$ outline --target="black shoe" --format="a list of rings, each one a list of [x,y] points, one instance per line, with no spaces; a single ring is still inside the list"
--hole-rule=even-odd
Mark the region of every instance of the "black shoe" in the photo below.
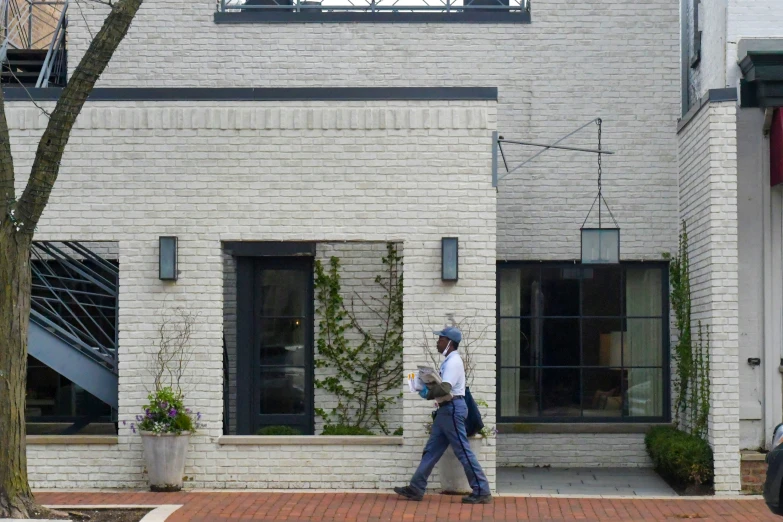
[[[483,495],[479,495],[471,494],[462,498],[462,503],[467,504],[489,504],[492,502],[492,498],[491,494]]]
[[[423,494],[418,493],[409,486],[403,487],[395,487],[394,490],[395,493],[409,500],[416,501],[421,501],[423,498]]]

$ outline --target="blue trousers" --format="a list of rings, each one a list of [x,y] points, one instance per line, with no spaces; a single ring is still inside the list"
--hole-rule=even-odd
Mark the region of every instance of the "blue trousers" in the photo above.
[[[467,416],[467,407],[464,399],[460,397],[439,408],[433,422],[431,433],[423,453],[421,461],[410,482],[410,487],[417,492],[423,494],[426,489],[428,479],[436,464],[450,445],[463,467],[474,495],[487,495],[491,493],[488,481],[471,448],[466,434],[465,423]]]

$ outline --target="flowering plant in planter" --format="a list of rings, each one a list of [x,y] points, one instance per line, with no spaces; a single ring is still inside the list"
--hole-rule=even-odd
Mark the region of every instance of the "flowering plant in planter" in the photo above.
[[[181,384],[185,378],[192,353],[189,349],[190,338],[196,322],[196,315],[182,308],[162,312],[157,345],[150,353],[149,370],[153,385],[142,415],[136,415],[136,425],[131,424],[132,432],[139,431],[143,442],[144,456],[150,489],[154,491],[178,491],[182,488],[189,438],[200,426],[201,414],[193,412],[184,406],[184,395]]]
[[[145,414],[136,416],[137,426],[131,426],[134,432],[138,426],[139,430],[156,434],[166,433],[180,435],[184,433],[194,433],[199,426],[201,417],[200,411],[194,414],[189,408],[184,408],[184,397],[182,393],[175,392],[171,387],[165,387],[148,395],[148,403],[145,407]]]

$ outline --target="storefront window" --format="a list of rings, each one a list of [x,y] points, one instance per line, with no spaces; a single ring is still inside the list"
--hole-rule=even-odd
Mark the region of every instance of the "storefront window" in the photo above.
[[[498,267],[498,392],[500,420],[509,422],[529,419],[595,422],[664,420],[669,417],[668,374],[668,314],[666,265],[661,263],[600,266],[565,265],[550,263],[503,263]]]

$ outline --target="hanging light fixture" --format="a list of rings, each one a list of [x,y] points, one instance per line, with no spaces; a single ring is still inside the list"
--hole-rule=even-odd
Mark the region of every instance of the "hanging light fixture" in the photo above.
[[[620,229],[602,194],[602,154],[601,149],[602,121],[599,117],[596,121],[598,128],[598,192],[581,228],[581,260],[583,264],[619,264],[620,252]],[[585,226],[594,208],[598,202],[598,228],[586,227]],[[602,211],[602,205],[605,206],[615,227],[603,228]]]

